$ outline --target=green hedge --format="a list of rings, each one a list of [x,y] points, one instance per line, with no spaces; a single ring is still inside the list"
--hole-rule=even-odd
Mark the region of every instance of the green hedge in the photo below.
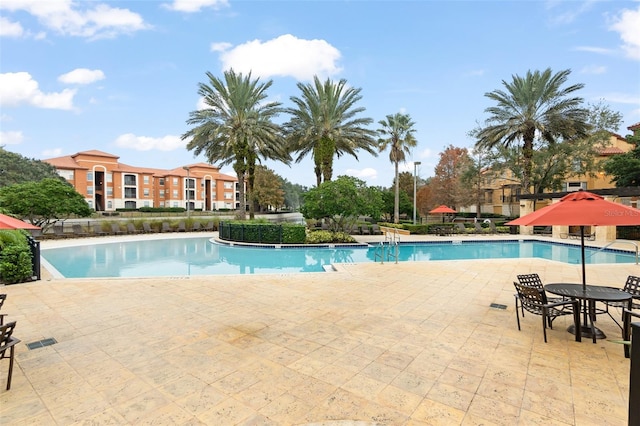
[[[28,281],[31,279],[33,273],[32,268],[32,259],[31,252],[26,235],[19,231],[0,231],[0,282],[7,284],[13,284]]]
[[[306,239],[306,228],[304,225],[283,223],[284,224],[274,224],[261,222],[243,221],[221,221],[219,225],[219,237],[224,240],[251,243],[288,244],[304,244]]]

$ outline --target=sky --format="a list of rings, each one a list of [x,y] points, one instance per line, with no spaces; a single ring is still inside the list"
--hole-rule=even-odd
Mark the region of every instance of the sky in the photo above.
[[[45,159],[96,149],[119,156],[119,161],[132,166],[171,169],[207,160],[203,155],[195,157],[180,136],[190,129],[186,122],[190,112],[203,107],[197,93],[199,83],[208,83],[206,71],[220,77],[230,68],[272,84],[267,99],[291,108],[291,96],[300,96],[299,83],[309,84],[316,75],[322,80],[346,80],[349,87],[361,89],[358,106],[366,109],[360,116],[372,118],[371,130],[377,130],[386,116],[400,112],[411,116],[418,145],[399,169],[430,178],[442,152],[449,145],[472,148],[475,141],[467,134],[488,119],[485,109],[493,104],[484,94],[503,88],[503,82],[536,70],[572,70],[567,84],[585,84],[578,93],[587,105],[603,102],[624,117],[618,133],[628,135],[627,127],[640,121],[640,1],[426,1],[324,1],[142,0],[134,1],[0,0],[0,146],[30,158]],[[373,186],[391,187],[395,171],[387,150],[376,157],[363,151],[355,158],[346,155],[334,161],[334,177],[351,174]],[[289,166],[268,160],[262,163],[290,182],[310,187],[316,184],[311,157]],[[229,165],[221,171],[234,175]]]

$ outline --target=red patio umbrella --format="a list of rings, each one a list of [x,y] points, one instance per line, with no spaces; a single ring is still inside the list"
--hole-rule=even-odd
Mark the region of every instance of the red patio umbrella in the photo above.
[[[14,230],[16,229],[39,230],[40,227],[31,224],[4,214],[0,214],[0,229],[10,229]]]
[[[640,210],[605,200],[602,196],[581,190],[562,197],[559,202],[549,205],[529,214],[506,223],[506,225],[543,226],[563,225],[580,227],[581,241],[582,267],[583,285],[586,286],[585,265],[585,254],[584,231],[585,226],[621,226],[640,225]]]
[[[445,205],[441,205],[437,207],[428,212],[431,214],[442,214],[442,221],[444,222],[445,213],[446,214],[456,213],[456,211]]]

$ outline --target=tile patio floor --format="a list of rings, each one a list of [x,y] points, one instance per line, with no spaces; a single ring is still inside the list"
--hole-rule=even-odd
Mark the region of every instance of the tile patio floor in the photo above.
[[[2,311],[18,322],[15,335],[20,338],[11,391],[4,391],[8,361],[0,362],[0,425],[126,425],[131,424],[208,425],[626,425],[628,401],[629,365],[621,346],[605,340],[576,342],[566,330],[568,319],[559,317],[544,344],[539,316],[527,315],[517,331],[513,302],[513,281],[518,273],[538,272],[545,281],[580,282],[580,266],[537,259],[420,262],[339,265],[335,273],[188,277],[136,279],[51,279],[0,288],[8,297]],[[589,282],[621,287],[628,274],[640,274],[638,265],[587,265]],[[619,338],[619,328],[606,316],[599,316],[598,326],[611,338]],[[25,343],[53,337],[58,344],[28,351]],[[490,303],[506,304],[507,310],[491,308]]]

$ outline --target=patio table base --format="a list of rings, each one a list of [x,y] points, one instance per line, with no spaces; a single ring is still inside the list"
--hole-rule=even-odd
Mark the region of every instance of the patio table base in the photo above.
[[[584,325],[580,327],[581,329],[581,336],[588,338],[593,338],[592,329],[589,325]],[[606,335],[601,330],[594,326],[595,336],[596,339],[605,339]],[[575,327],[576,326],[572,325],[567,328],[568,333],[575,335]]]

